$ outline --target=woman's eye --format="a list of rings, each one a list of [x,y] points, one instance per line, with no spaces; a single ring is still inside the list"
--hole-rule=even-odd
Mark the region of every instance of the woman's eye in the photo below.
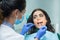
[[[38,15],[41,17],[43,17],[43,15],[41,14]]]
[[[36,17],[33,17],[34,20]]]
[[[37,18],[37,15],[35,15],[34,14],[33,19]]]

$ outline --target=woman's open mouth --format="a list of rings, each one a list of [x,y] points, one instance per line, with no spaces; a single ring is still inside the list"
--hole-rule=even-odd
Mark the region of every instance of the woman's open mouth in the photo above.
[[[38,27],[39,26],[42,26],[43,22],[41,21],[42,22],[37,22]]]

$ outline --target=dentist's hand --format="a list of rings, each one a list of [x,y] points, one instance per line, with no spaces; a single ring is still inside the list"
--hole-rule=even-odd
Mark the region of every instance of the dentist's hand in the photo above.
[[[36,36],[34,37],[37,38],[38,40],[46,33],[47,27],[46,26],[42,26],[38,31]]]
[[[29,28],[30,30],[32,26],[33,28],[34,24],[30,23],[24,25],[20,34],[24,35],[27,31],[28,33]]]

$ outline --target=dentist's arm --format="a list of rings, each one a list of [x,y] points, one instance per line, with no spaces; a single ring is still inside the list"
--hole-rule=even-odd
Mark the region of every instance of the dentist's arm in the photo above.
[[[46,26],[42,26],[38,31],[35,37],[35,40],[40,40],[41,37],[46,33],[47,27]]]
[[[24,25],[20,34],[23,35],[28,32],[29,28],[30,30],[33,25],[34,27],[34,24],[30,23]]]

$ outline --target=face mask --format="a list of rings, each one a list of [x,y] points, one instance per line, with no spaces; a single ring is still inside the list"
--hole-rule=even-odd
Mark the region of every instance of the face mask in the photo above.
[[[23,23],[21,22],[24,20],[24,16],[23,15],[21,19],[17,19],[17,18],[16,16],[15,24]]]

